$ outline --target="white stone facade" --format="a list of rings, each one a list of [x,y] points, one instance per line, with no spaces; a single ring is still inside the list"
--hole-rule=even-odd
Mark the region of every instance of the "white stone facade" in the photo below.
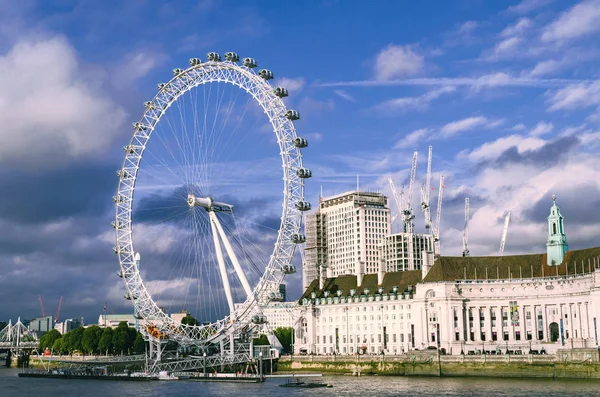
[[[576,275],[505,280],[465,280],[457,282],[417,283],[415,294],[374,294],[358,296],[340,296],[302,300],[298,309],[302,318],[296,330],[295,354],[389,354],[394,355],[417,349],[441,348],[448,354],[506,354],[507,350],[515,354],[525,354],[542,352],[553,353],[560,348],[594,348],[598,346],[598,321],[600,317],[600,268]]]

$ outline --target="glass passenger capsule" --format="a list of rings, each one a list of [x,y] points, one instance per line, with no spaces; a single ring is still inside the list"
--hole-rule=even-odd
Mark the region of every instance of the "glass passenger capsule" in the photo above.
[[[292,242],[298,244],[304,243],[306,240],[306,239],[305,235],[297,233],[293,234],[292,233],[291,240]]]
[[[259,71],[258,75],[262,78],[266,80],[270,80],[274,78],[273,72],[267,69],[263,69]]]
[[[207,57],[208,61],[216,62],[220,62],[221,60],[221,56],[217,53],[215,52],[211,52],[207,54]]]
[[[173,72],[174,76],[177,76],[183,73],[184,71],[183,69],[179,68],[175,68],[174,70],[173,68]]]
[[[297,176],[301,178],[311,178],[312,176],[312,172],[310,169],[304,168],[298,168],[296,172]]]
[[[304,148],[308,146],[308,144],[307,139],[300,137],[296,137],[293,141],[294,146],[300,148]]]
[[[295,204],[295,206],[296,208],[301,211],[308,211],[311,209],[311,205],[309,202],[305,201],[300,201]]]
[[[148,126],[143,124],[140,122],[136,122],[132,124],[134,125],[133,126],[136,131],[145,131],[149,128]]]
[[[285,88],[281,87],[277,87],[273,89],[274,94],[279,97],[281,98],[286,97],[288,97],[288,90]]]
[[[257,67],[257,63],[255,59],[246,57],[248,58],[246,58],[243,59],[243,65],[248,68],[255,68]]]
[[[224,55],[226,61],[233,62],[239,62],[239,58],[240,59],[238,54],[233,52],[226,52]]]
[[[252,322],[255,324],[259,325],[264,324],[267,322],[265,317],[262,315],[254,315],[252,318]]]
[[[127,154],[134,154],[138,151],[137,150],[134,146],[130,145],[126,145],[128,146],[124,146],[123,149]]]
[[[296,272],[296,268],[294,265],[290,264],[288,265],[286,265],[282,266],[282,272],[287,275],[295,274]]]
[[[126,179],[130,177],[130,173],[128,171],[124,170],[121,169],[116,172],[116,174],[119,178],[123,178]]]
[[[295,110],[289,110],[285,113],[285,117],[290,120],[294,121],[295,120],[299,120],[300,118],[299,112]]]
[[[201,64],[202,63],[201,59],[197,58],[190,58],[189,63],[192,66],[196,66]]]

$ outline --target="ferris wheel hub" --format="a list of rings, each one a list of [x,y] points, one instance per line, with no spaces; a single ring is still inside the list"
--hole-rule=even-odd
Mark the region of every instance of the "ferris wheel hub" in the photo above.
[[[233,205],[214,201],[212,197],[197,197],[192,194],[188,194],[187,201],[190,208],[197,207],[203,207],[206,211],[221,212],[232,212],[233,208]]]

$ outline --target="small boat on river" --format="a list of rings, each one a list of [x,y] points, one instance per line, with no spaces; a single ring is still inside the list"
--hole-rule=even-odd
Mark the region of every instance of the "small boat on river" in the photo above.
[[[324,383],[319,381],[311,381],[309,382],[295,378],[291,379],[289,379],[288,382],[279,385],[279,387],[284,387],[307,388],[319,388],[326,387],[330,388],[334,386],[333,385]]]

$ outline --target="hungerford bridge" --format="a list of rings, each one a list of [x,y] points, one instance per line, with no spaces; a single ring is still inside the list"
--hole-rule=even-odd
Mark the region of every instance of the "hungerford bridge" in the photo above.
[[[6,327],[0,331],[0,351],[10,351],[14,354],[29,350],[36,349],[38,344],[38,339],[36,334],[32,332],[19,320],[13,325],[11,320]]]

